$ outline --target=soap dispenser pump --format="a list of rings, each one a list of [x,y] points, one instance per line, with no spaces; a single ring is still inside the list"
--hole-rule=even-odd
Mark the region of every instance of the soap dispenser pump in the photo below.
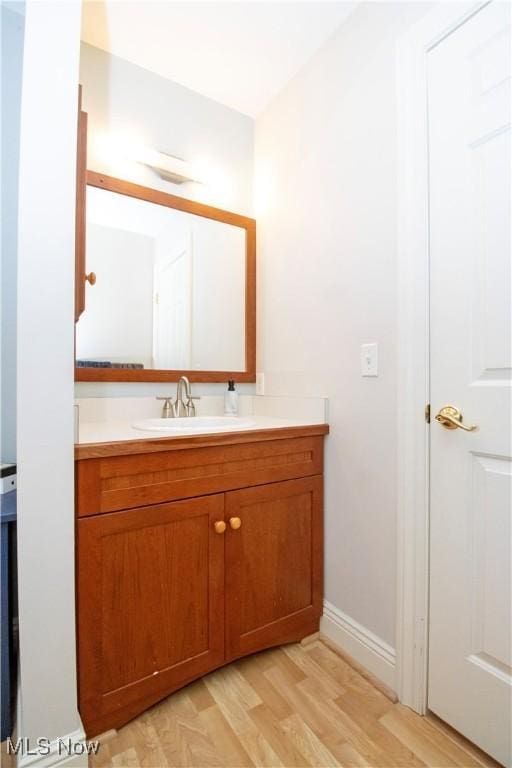
[[[234,380],[228,380],[228,389],[225,394],[224,405],[224,415],[229,416],[237,416],[238,412],[238,394],[235,388],[235,384]]]

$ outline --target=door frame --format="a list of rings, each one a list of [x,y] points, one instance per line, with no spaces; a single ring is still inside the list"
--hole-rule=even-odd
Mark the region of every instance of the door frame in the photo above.
[[[398,339],[398,435],[397,458],[398,471],[397,526],[397,554],[396,691],[400,701],[420,714],[427,713],[428,667],[429,560],[429,453],[430,431],[425,416],[425,406],[430,403],[429,328],[430,297],[429,292],[429,238],[427,92],[426,56],[430,50],[491,1],[466,1],[436,6],[398,40],[396,54],[397,115],[398,119],[397,170],[398,296],[397,309]]]

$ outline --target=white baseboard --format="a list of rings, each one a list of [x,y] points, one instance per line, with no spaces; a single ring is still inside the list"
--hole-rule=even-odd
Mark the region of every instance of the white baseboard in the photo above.
[[[57,767],[64,768],[88,768],[88,746],[86,740],[85,732],[80,728],[73,732],[50,742],[45,741],[41,744],[25,743],[18,753],[17,758],[17,768],[52,768]]]
[[[396,691],[395,671],[396,667],[396,656],[395,649],[366,628],[328,602],[324,600],[324,611],[320,624],[320,632],[393,691]]]

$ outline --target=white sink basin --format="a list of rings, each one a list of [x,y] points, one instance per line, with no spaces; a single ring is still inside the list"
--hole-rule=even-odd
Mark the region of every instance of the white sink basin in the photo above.
[[[227,432],[240,429],[245,429],[254,426],[255,422],[249,418],[225,416],[198,416],[194,417],[164,418],[152,418],[139,421],[132,424],[133,428],[140,430],[180,434],[186,433]]]

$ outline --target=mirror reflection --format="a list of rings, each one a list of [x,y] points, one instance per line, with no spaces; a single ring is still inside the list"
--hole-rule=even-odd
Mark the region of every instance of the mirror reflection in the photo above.
[[[185,370],[237,372],[245,370],[245,319],[246,233],[243,228],[99,188],[87,186],[87,208],[86,270],[96,275],[96,284],[87,286],[86,309],[76,326],[76,355],[78,367]]]

